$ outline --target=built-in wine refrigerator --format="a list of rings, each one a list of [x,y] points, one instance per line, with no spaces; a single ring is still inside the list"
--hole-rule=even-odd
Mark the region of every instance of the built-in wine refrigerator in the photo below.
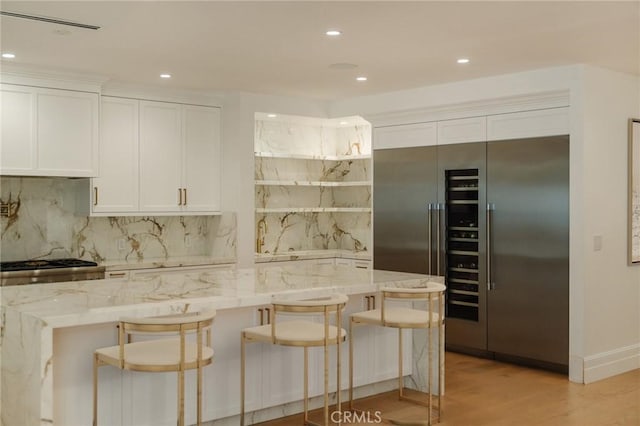
[[[541,138],[378,150],[374,150],[374,268],[443,276],[447,287],[446,310],[446,345],[451,349],[562,370],[568,365],[568,297],[569,145],[567,135]]]

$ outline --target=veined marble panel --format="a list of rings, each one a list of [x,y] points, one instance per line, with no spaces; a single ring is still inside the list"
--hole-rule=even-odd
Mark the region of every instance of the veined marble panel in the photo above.
[[[337,182],[360,181],[371,181],[371,170],[370,166],[371,162],[370,158],[343,160],[305,160],[281,158],[259,157],[255,157],[255,180],[261,180],[300,181],[320,181]]]
[[[345,187],[305,186],[274,186],[276,185],[263,186],[257,185],[255,193],[256,196],[255,203],[256,208],[283,208],[288,207],[293,208],[316,207],[336,207],[340,208],[351,207],[371,208],[371,186]]]
[[[229,258],[236,258],[236,218],[234,213],[224,213],[220,216],[122,217],[92,217],[76,215],[76,196],[81,181],[59,178],[15,178],[3,177],[0,181],[0,202],[10,204],[10,216],[0,218],[1,232],[0,257],[2,261],[72,257],[102,262],[120,261],[126,263],[142,262],[146,259],[169,259],[177,257],[202,256]]]
[[[341,126],[336,129],[336,153],[344,155],[370,155],[372,152],[371,146],[372,136],[371,124],[357,124],[350,126]]]
[[[315,155],[335,155],[335,127],[323,126],[321,119],[307,118],[303,120],[299,118],[290,117],[290,119],[282,118],[274,120],[255,120],[255,152],[292,153]]]
[[[264,244],[261,253],[284,253],[290,251],[339,249],[354,251],[368,251],[370,244],[371,220],[370,213],[280,213],[276,214],[256,214],[256,229],[261,228],[264,236]]]

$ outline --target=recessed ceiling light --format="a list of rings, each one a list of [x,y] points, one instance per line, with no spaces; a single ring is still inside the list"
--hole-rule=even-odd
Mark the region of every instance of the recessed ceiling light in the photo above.
[[[367,77],[363,76],[360,76],[355,79],[358,81],[367,81]]]
[[[1,56],[4,58],[8,59],[12,59],[15,58],[15,54],[11,53],[3,53]]]
[[[164,79],[168,79],[171,78],[171,74],[165,73],[161,74],[160,73],[160,77]]]
[[[278,116],[275,114],[268,114],[267,117],[271,118],[275,118]]]
[[[338,124],[343,125],[347,125],[350,123],[347,121],[340,121],[340,123]]]
[[[467,58],[459,58],[458,60],[457,58],[457,63],[460,64],[466,64],[470,62],[471,61]]]
[[[338,36],[342,34],[341,31],[337,30],[329,30],[324,33],[328,36]]]

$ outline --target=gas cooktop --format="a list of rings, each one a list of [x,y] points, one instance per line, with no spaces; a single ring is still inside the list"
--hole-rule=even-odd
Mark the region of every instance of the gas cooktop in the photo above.
[[[43,260],[32,260],[5,262],[0,262],[0,285],[4,286],[9,285],[31,284],[57,282],[99,279],[103,279],[105,268],[102,266],[98,266],[96,262],[70,258],[65,259]]]
[[[78,259],[66,258],[67,259],[43,260],[30,260],[22,261],[0,262],[0,271],[22,271],[43,269],[62,268],[85,267],[93,267],[98,266],[96,262],[87,261]]]

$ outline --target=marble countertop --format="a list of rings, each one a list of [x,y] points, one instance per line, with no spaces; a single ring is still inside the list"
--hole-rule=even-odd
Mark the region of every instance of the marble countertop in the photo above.
[[[129,262],[125,262],[121,260],[107,261],[100,263],[101,266],[105,266],[106,271],[133,270],[139,269],[162,268],[176,267],[199,266],[229,264],[235,264],[237,260],[231,257],[227,258],[204,256],[186,256],[182,257],[173,257],[168,259],[164,258],[150,258],[141,260],[135,259]]]
[[[219,309],[255,306],[269,303],[274,295],[297,297],[317,297],[336,292],[355,294],[378,290],[384,286],[397,286],[410,287],[423,286],[430,281],[442,282],[442,277],[376,270],[369,270],[329,265],[286,265],[281,266],[267,265],[250,268],[215,268],[182,273],[168,272],[130,281],[114,279],[16,286],[0,287],[0,298],[3,308],[44,321],[50,328],[115,321],[124,315],[151,316],[198,309],[205,307]]]
[[[371,253],[365,251],[333,250],[305,250],[303,251],[292,251],[281,253],[260,253],[255,255],[255,263],[277,262],[313,259],[336,258],[342,258],[371,261]]]

